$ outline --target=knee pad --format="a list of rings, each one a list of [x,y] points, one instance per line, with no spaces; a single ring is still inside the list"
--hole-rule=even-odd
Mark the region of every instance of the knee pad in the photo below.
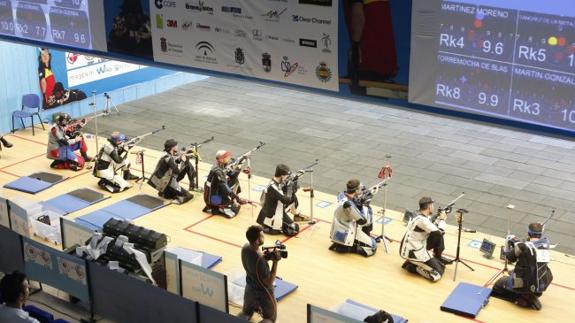
[[[355,248],[355,252],[365,257],[369,257],[374,255],[376,253],[376,249],[374,249],[370,247],[357,245]]]
[[[293,224],[285,225],[284,225],[282,229],[283,233],[287,236],[294,236],[298,234],[299,232],[299,225],[296,223],[291,223]]]
[[[105,179],[100,179],[99,183],[98,181],[98,186],[112,193],[117,193],[121,191],[120,187],[109,181]]]
[[[433,282],[439,281],[442,277],[440,273],[435,270],[431,268],[427,269],[422,266],[417,265],[416,268],[417,273],[423,277]]]

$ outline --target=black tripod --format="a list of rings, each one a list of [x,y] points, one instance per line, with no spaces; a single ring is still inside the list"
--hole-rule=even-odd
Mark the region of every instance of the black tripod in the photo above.
[[[458,234],[457,247],[456,256],[454,260],[455,264],[455,268],[453,281],[457,280],[456,279],[457,272],[458,268],[458,264],[461,263],[471,270],[471,272],[475,270],[460,258],[460,251],[461,235],[463,228],[462,223],[463,225],[463,220],[464,214],[468,213],[469,212],[465,209],[458,209],[456,212],[458,213],[459,217],[457,220],[458,224]]]

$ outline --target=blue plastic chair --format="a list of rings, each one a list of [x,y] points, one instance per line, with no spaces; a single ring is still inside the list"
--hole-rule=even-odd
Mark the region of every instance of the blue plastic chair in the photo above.
[[[40,110],[40,97],[36,94],[27,94],[22,96],[22,105],[21,110],[12,112],[12,128],[11,132],[14,133],[16,130],[14,124],[15,118],[19,118],[22,124],[22,129],[25,129],[24,118],[30,118],[31,120],[33,135],[35,135],[34,126],[34,116],[37,116],[39,120],[43,130],[45,130],[44,125],[39,114]]]

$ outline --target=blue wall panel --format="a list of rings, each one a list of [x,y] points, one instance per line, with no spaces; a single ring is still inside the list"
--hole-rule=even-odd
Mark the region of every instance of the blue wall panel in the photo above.
[[[73,117],[77,117],[93,113],[92,109],[89,105],[92,101],[92,91],[97,91],[96,104],[99,110],[103,109],[105,105],[104,92],[108,92],[112,97],[114,105],[118,105],[162,92],[181,85],[207,78],[206,76],[180,72],[162,68],[150,67],[78,86],[72,88],[83,90],[89,99],[72,103],[48,110],[41,111],[42,120],[51,121],[52,114],[59,112],[69,112]],[[20,109],[22,95],[32,93],[41,96],[37,69],[38,65],[38,47],[0,41],[0,57],[4,63],[0,65],[0,133],[8,133],[11,128],[11,115],[14,110]],[[52,56],[52,69],[58,81],[68,89],[65,59],[65,53],[61,51],[51,50]],[[21,127],[18,119],[15,127]]]

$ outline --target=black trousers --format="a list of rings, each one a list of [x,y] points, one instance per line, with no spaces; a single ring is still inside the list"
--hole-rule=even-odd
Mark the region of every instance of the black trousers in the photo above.
[[[277,318],[277,314],[276,309],[277,306],[273,291],[269,291],[269,295],[266,291],[257,291],[252,288],[248,285],[246,285],[244,296],[244,303],[242,311],[237,315],[247,320],[251,318],[254,312],[260,312],[264,320],[275,322]]]
[[[445,249],[443,234],[430,234],[428,238],[427,239],[427,250],[432,250],[435,258],[441,258],[442,254]]]

